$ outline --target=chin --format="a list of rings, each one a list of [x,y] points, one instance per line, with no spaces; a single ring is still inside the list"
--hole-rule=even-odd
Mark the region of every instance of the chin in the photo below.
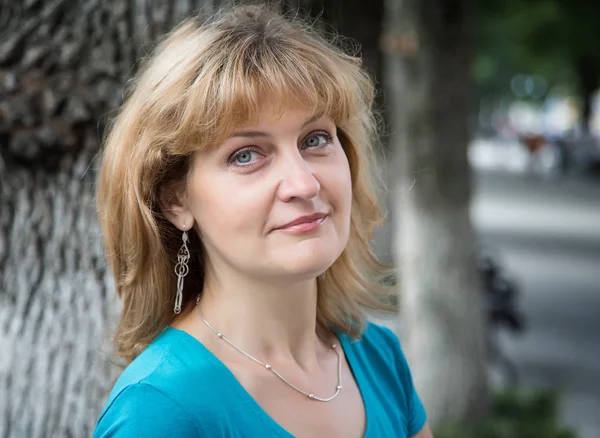
[[[299,248],[295,251],[293,250],[288,252],[275,260],[273,266],[281,266],[281,272],[285,275],[290,275],[302,279],[307,279],[314,278],[330,268],[341,254],[343,250],[343,246],[331,244],[331,245],[318,248]]]

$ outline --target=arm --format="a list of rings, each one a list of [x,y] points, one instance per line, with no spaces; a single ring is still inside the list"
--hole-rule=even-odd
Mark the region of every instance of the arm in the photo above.
[[[423,428],[415,435],[414,435],[410,438],[433,438],[433,435],[430,428],[428,424],[425,424]]]

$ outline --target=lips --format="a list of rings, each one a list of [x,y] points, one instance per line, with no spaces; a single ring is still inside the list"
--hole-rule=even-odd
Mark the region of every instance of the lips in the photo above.
[[[276,228],[276,230],[284,230],[299,226],[303,224],[309,224],[322,222],[322,220],[328,215],[324,213],[314,213],[314,214],[302,216],[297,218],[290,222],[282,226]]]

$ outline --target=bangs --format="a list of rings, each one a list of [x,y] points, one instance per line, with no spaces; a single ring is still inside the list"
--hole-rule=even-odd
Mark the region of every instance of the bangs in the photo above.
[[[196,149],[221,144],[236,128],[257,122],[259,113],[265,105],[271,106],[278,117],[288,110],[299,109],[330,116],[338,126],[343,125],[370,107],[371,96],[365,96],[363,82],[368,84],[357,59],[331,49],[325,50],[306,42],[292,44],[275,38],[265,39],[254,36],[239,42],[236,48],[231,51],[231,41],[225,41],[223,45],[229,47],[229,54],[224,50],[219,58],[214,60],[214,65],[205,66],[192,85],[186,111],[190,132],[198,134],[193,141]]]

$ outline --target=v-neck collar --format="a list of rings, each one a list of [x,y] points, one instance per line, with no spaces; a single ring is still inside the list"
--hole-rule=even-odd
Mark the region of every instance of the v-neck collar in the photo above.
[[[280,437],[291,438],[295,437],[266,412],[262,407],[242,385],[228,367],[196,338],[184,331],[170,326],[164,330],[170,331],[177,334],[189,344],[201,350],[204,355],[222,371],[225,376],[224,380],[238,395],[243,402],[264,422]],[[369,438],[370,412],[366,396],[367,386],[364,375],[356,370],[356,357],[350,345],[351,341],[347,335],[343,333],[335,333],[344,352],[344,355],[358,387],[362,399],[365,412],[365,432],[362,438]]]

